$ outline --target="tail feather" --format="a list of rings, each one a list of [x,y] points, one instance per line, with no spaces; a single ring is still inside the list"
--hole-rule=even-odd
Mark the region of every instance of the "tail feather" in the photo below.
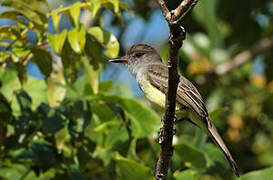
[[[220,149],[223,153],[228,161],[235,175],[238,177],[240,176],[239,172],[238,167],[231,154],[225,144],[218,132],[216,128],[209,118],[207,118],[207,128],[212,138],[215,143]]]

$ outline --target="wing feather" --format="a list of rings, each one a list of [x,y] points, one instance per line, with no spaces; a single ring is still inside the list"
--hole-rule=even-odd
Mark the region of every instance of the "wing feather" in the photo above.
[[[180,80],[177,91],[177,102],[182,105],[190,109],[195,112],[198,116],[203,117],[207,117],[208,113],[204,103],[201,96],[197,90],[191,82],[181,75],[179,79]],[[162,64],[151,64],[148,68],[148,79],[152,85],[158,89],[165,94],[167,93],[168,85],[168,70],[166,66]]]

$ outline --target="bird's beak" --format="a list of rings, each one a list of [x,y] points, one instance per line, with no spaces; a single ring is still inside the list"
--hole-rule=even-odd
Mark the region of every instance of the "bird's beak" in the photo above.
[[[116,63],[128,63],[129,60],[125,57],[120,57],[122,58],[118,58],[109,60],[109,62]]]

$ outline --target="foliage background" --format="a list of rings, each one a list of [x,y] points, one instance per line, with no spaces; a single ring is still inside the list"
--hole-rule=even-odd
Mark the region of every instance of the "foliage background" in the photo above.
[[[158,131],[160,127],[160,117],[148,104],[133,79],[123,67],[106,63],[108,59],[123,55],[129,46],[136,43],[148,43],[158,49],[166,62],[168,50],[167,44],[168,28],[154,0],[87,0],[83,1],[1,0],[0,56],[0,179],[152,179],[160,147],[157,142]],[[189,33],[181,51],[180,72],[193,82],[198,87],[208,106],[212,118],[237,162],[243,175],[240,179],[270,179],[273,172],[273,80],[272,72],[273,58],[272,45],[257,55],[252,55],[245,63],[224,74],[217,73],[218,65],[231,61],[238,53],[250,50],[262,39],[272,40],[273,24],[273,2],[249,0],[248,2],[232,0],[228,1],[202,0],[185,20],[184,26]],[[176,126],[177,131],[174,142],[174,152],[169,179],[235,179],[228,165],[221,153],[202,131],[188,123],[184,122]],[[170,8],[174,7],[181,1],[167,1]]]

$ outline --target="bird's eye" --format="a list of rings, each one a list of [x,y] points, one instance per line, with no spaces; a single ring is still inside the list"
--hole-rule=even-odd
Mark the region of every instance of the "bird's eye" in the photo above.
[[[146,53],[141,52],[137,52],[137,54],[136,52],[134,56],[138,58],[145,54]]]

